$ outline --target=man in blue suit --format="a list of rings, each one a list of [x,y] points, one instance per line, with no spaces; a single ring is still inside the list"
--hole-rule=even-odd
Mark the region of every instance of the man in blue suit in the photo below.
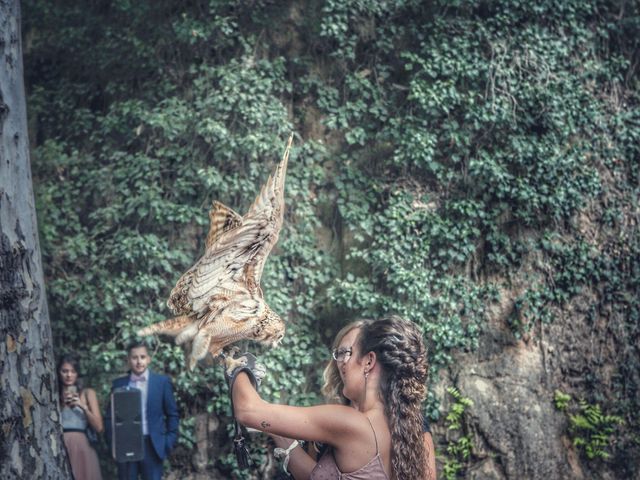
[[[146,344],[140,342],[134,342],[127,348],[127,359],[130,370],[129,375],[115,379],[112,384],[112,390],[117,388],[126,387],[136,388],[142,391],[142,422],[144,441],[144,459],[136,462],[117,463],[119,480],[137,480],[140,474],[143,480],[161,480],[163,473],[163,461],[168,455],[176,443],[178,434],[179,417],[171,383],[169,377],[155,373],[147,368],[151,360]],[[111,441],[112,437],[111,424],[111,408],[105,417],[107,439]]]

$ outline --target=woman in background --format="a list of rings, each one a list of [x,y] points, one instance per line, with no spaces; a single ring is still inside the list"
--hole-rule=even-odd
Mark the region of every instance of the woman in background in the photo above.
[[[80,370],[79,363],[76,357],[67,354],[59,360],[57,369],[62,423],[64,434],[64,442],[72,469],[73,476],[77,480],[102,480],[98,458],[96,452],[89,443],[87,435],[87,428],[91,427],[98,435],[102,432],[104,427],[96,392],[90,388],[83,388],[80,378]]]

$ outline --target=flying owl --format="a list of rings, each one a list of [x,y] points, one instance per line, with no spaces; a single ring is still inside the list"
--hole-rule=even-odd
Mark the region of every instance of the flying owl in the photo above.
[[[191,345],[189,356],[189,369],[193,370],[197,362],[205,357],[209,351],[215,358],[227,346],[235,342],[246,339],[276,346],[284,336],[285,324],[278,314],[271,310],[264,300],[260,282],[265,261],[276,242],[283,222],[284,204],[283,192],[289,154],[293,138],[291,134],[282,160],[270,176],[246,214],[242,216],[218,201],[214,201],[209,213],[210,229],[205,241],[205,253],[179,280],[171,292],[167,305],[176,316],[149,326],[138,331],[138,335],[162,334],[174,336],[177,345]]]

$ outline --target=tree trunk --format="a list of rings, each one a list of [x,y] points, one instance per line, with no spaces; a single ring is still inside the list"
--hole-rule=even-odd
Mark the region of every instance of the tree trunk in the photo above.
[[[71,476],[62,439],[50,329],[39,246],[28,146],[26,112],[22,59],[19,0],[0,0],[0,148],[0,479],[67,479]]]

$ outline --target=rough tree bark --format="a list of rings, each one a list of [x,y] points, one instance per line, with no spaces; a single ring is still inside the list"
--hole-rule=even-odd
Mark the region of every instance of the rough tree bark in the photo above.
[[[68,479],[71,475],[63,445],[56,391],[55,365],[53,359],[50,328],[41,262],[28,147],[25,96],[24,92],[19,0],[0,0],[0,137],[0,479]]]

